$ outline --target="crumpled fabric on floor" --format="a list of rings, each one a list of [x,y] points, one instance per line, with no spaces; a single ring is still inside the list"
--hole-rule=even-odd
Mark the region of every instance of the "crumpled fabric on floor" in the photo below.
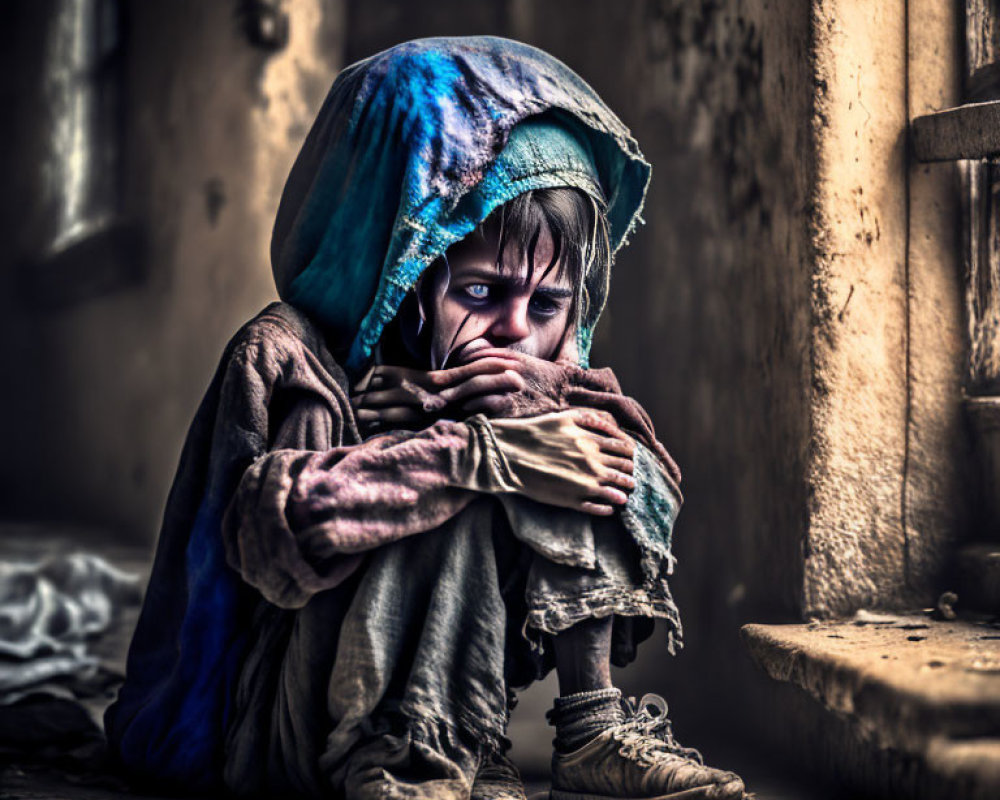
[[[0,706],[12,704],[30,694],[42,693],[65,697],[74,697],[74,682],[98,678],[98,659],[88,652],[88,640],[107,630],[125,605],[138,605],[142,596],[141,579],[119,570],[100,557],[91,554],[76,553],[56,556],[41,562],[0,562]]]

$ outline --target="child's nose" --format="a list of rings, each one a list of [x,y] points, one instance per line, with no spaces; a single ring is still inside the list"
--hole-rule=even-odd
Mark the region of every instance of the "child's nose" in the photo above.
[[[491,332],[494,336],[505,340],[516,341],[527,338],[531,331],[528,318],[528,299],[517,298],[506,304],[500,314],[495,320],[491,328]]]

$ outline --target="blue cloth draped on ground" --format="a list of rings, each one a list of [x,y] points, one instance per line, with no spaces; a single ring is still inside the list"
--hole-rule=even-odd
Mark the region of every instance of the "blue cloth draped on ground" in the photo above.
[[[321,394],[333,411],[333,430],[306,430],[297,446],[312,449],[360,443],[347,398],[348,378],[367,363],[375,343],[422,269],[508,198],[526,189],[568,185],[580,188],[608,207],[612,248],[617,251],[638,220],[650,172],[628,130],[583,81],[560,62],[531,47],[493,37],[412,41],[347,68],[336,80],[286,184],[272,242],[272,262],[279,294],[312,322],[287,314],[282,321],[294,334],[296,353],[254,360],[244,331],[231,342],[189,432],[167,507],[147,596],[129,655],[128,680],[105,718],[109,740],[125,765],[144,775],[203,790],[218,786],[237,677],[247,650],[252,619],[262,600],[227,560],[221,530],[223,517],[245,472],[273,447],[274,430],[284,415],[278,399],[296,393],[294,370],[309,369],[313,381],[308,391]],[[644,557],[669,561],[671,529],[680,494],[636,491],[628,512],[640,527]],[[580,358],[585,362],[593,328],[606,297],[607,272],[588,275],[591,314],[579,324]],[[333,588],[358,566],[362,556],[319,567],[316,582]],[[673,601],[671,634],[680,636]],[[346,359],[346,373],[333,358]]]

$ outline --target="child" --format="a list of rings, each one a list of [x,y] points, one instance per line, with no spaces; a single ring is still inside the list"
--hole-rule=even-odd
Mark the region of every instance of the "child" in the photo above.
[[[637,708],[611,686],[610,663],[627,664],[657,616],[666,620],[668,650],[680,645],[680,622],[666,580],[672,568],[670,531],[681,502],[678,470],[653,433],[647,413],[620,391],[611,371],[587,368],[592,330],[605,303],[611,258],[638,220],[650,171],[626,128],[575,74],[541,51],[502,38],[474,37],[411,41],[349,67],[338,77],[288,179],[274,230],[271,261],[282,302],[271,305],[234,336],[192,426],[168,505],[144,610],[130,650],[128,678],[106,718],[109,741],[131,773],[192,788],[358,798],[524,798],[520,780],[504,752],[512,692],[556,667],[561,692],[549,717],[556,729],[552,798],[743,797],[743,784],[736,775],[711,768],[673,739],[662,700],[650,695]]]

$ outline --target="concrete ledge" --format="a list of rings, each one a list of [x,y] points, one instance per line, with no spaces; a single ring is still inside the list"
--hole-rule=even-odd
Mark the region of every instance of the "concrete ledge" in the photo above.
[[[906,795],[922,797],[1000,797],[1000,625],[962,621],[936,621],[925,615],[885,615],[860,612],[858,617],[847,621],[789,625],[746,625],[741,632],[754,661],[775,681],[798,686],[814,698],[837,722],[837,729],[849,728],[851,737],[869,751],[871,762],[885,764],[886,753],[907,763]]]
[[[1000,101],[969,104],[914,118],[911,125],[914,154],[918,161],[936,161],[983,158],[1000,154]]]

